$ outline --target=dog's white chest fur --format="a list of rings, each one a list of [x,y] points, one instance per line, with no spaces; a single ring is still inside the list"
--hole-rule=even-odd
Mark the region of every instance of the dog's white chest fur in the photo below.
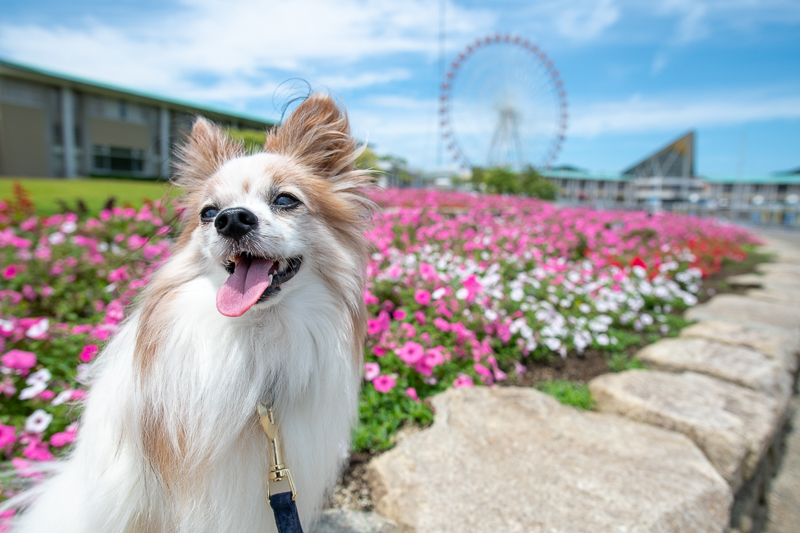
[[[214,287],[203,277],[186,285],[171,305],[173,324],[164,350],[168,357],[159,358],[152,371],[160,376],[141,392],[130,380],[137,315],[132,318],[104,353],[98,367],[99,374],[88,399],[76,449],[59,474],[44,484],[41,496],[23,518],[20,531],[64,532],[173,530],[191,532],[263,532],[275,527],[265,498],[267,442],[255,415],[257,401],[267,394],[274,400],[287,465],[291,468],[300,494],[297,501],[302,520],[309,523],[346,454],[350,425],[355,415],[358,383],[353,363],[346,316],[332,295],[312,285],[295,291],[278,314],[269,308],[235,319],[222,318],[213,306]],[[167,493],[142,452],[141,431],[142,409],[156,409],[184,447],[186,466]]]

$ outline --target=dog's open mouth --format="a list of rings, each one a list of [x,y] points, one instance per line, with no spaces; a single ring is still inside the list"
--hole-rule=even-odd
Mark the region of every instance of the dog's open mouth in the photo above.
[[[274,294],[280,291],[280,286],[294,277],[302,264],[302,257],[279,260],[256,257],[249,254],[242,254],[231,257],[225,266],[230,275],[228,279],[218,291],[216,301],[218,310],[225,316],[234,317],[241,316],[255,304],[266,300]]]

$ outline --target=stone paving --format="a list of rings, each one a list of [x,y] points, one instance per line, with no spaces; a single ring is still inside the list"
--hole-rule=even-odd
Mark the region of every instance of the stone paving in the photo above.
[[[787,533],[800,531],[800,414],[794,414],[794,428],[784,440],[787,422],[798,401],[791,402],[800,346],[800,237],[769,236],[765,249],[775,255],[775,262],[759,266],[757,275],[739,276],[731,282],[750,289],[746,295],[721,294],[686,313],[696,324],[686,328],[678,339],[663,340],[642,350],[638,357],[648,368],[598,376],[589,384],[597,404],[596,412],[578,411],[532,389],[510,388],[451,389],[433,399],[436,416],[434,425],[405,439],[392,450],[372,460],[367,469],[377,513],[326,512],[317,531],[321,533],[348,531],[384,533],[405,532],[670,532]]]

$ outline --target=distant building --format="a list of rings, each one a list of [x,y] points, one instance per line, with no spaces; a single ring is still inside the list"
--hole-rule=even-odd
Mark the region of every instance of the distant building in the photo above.
[[[183,133],[189,130],[195,116],[201,115],[229,127],[264,130],[273,126],[273,122],[260,118],[111,86],[0,60],[0,175],[47,177],[70,177],[79,175],[122,176],[140,178],[168,178],[171,172],[170,156],[173,144],[180,141]]]
[[[594,173],[572,167],[564,167],[543,171],[543,175],[559,187],[559,201],[570,204],[586,204],[601,208],[644,209],[658,210],[665,209],[683,212],[710,212],[734,220],[753,220],[752,212],[757,211],[759,217],[777,222],[786,218],[785,213],[794,212],[800,204],[800,168],[767,176],[698,176],[695,172],[695,133],[689,132],[619,173]],[[768,212],[776,215],[760,215]]]
[[[646,205],[656,209],[670,206],[675,203],[684,202],[703,192],[704,183],[696,177],[694,167],[694,146],[695,136],[694,132],[690,131],[622,172],[623,176],[630,176],[633,180],[635,185],[637,202],[639,206]]]

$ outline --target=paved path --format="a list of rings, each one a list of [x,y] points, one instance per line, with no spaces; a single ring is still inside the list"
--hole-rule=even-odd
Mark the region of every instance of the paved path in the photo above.
[[[792,405],[794,412],[791,422],[791,429],[786,438],[786,446],[778,475],[773,479],[768,497],[769,513],[769,520],[764,533],[797,533],[800,529],[800,398],[796,394],[792,401]],[[796,250],[800,255],[800,232],[791,232],[776,230],[764,230],[759,232],[763,237],[780,244],[791,250]]]
[[[793,401],[794,414],[792,420],[792,428],[787,437],[784,455],[779,473],[773,480],[768,500],[769,510],[769,520],[765,533],[797,533],[800,529],[800,399],[796,395]]]

